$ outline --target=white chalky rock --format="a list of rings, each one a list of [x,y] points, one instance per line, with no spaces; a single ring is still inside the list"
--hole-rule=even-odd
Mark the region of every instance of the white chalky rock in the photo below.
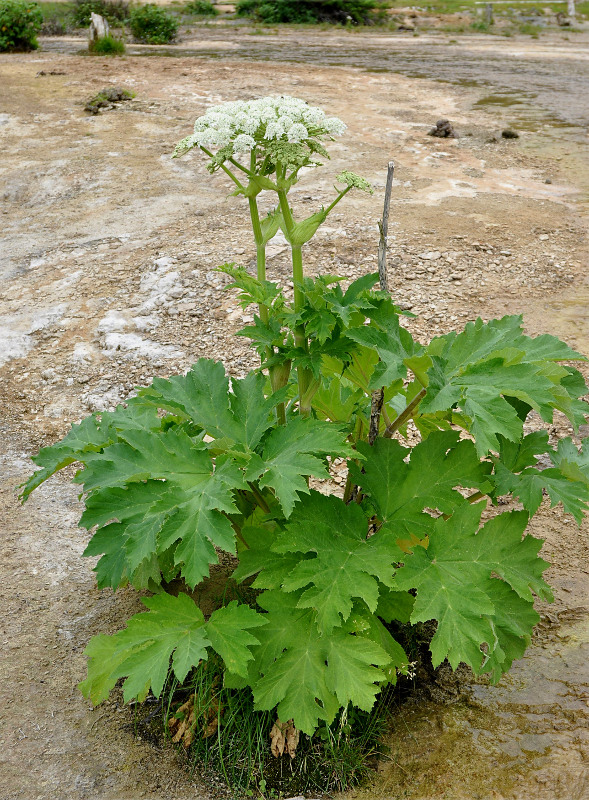
[[[90,44],[97,40],[105,37],[109,35],[109,25],[106,19],[98,14],[91,12],[91,18],[88,36]]]

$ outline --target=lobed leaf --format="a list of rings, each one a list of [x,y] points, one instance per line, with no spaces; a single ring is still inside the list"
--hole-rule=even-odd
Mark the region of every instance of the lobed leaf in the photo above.
[[[432,517],[425,509],[436,509],[445,514],[451,514],[466,501],[456,487],[490,489],[488,478],[492,465],[478,460],[473,442],[466,440],[459,441],[456,431],[437,431],[412,449],[404,448],[398,441],[390,439],[377,439],[372,447],[364,443],[358,443],[358,451],[366,458],[362,471],[351,461],[349,467],[353,478],[368,497],[381,524],[377,537],[395,541],[413,534],[428,536],[432,523]]]
[[[374,614],[379,598],[379,581],[387,586],[392,582],[396,562],[402,554],[396,546],[379,537],[368,537],[368,519],[358,505],[347,505],[336,496],[325,496],[313,490],[307,499],[297,507],[284,530],[277,538],[271,549],[277,553],[302,553],[304,558],[283,578],[282,587],[287,593],[303,589],[296,607],[315,609],[319,633],[328,635],[348,619],[353,606],[353,598],[361,598]]]
[[[277,706],[277,715],[282,719],[292,718],[295,726],[311,736],[321,719],[330,724],[340,706],[353,702],[367,710],[371,708],[385,675],[379,667],[390,664],[390,657],[381,646],[367,637],[352,634],[336,628],[330,636],[323,636],[319,633],[312,611],[296,607],[296,596],[289,597],[280,592],[265,592],[258,600],[259,604],[268,611],[268,625],[260,631],[261,647],[254,649],[255,670],[261,677],[253,679],[255,707],[259,710],[269,710]]]
[[[286,517],[288,518],[301,494],[309,494],[306,476],[328,477],[325,461],[326,456],[352,456],[356,454],[346,440],[346,432],[342,427],[317,420],[295,417],[287,425],[276,427],[266,438],[261,456],[251,459],[246,472],[246,480],[258,480],[260,487],[269,486],[274,490]]]
[[[589,506],[589,481],[581,466],[586,458],[583,452],[579,453],[571,440],[561,440],[556,451],[548,444],[548,434],[543,430],[526,435],[521,442],[515,443],[500,440],[499,456],[493,458],[494,466],[493,482],[496,494],[512,494],[521,501],[524,507],[531,515],[535,514],[542,502],[545,491],[550,497],[552,507],[562,501],[564,511],[571,514],[580,525]],[[537,456],[548,453],[555,466],[541,469]]]
[[[478,454],[483,457],[490,451],[499,452],[501,436],[515,442],[522,437],[524,420],[518,410],[518,403],[537,411],[545,421],[550,421],[555,409],[563,411],[576,426],[583,419],[586,408],[578,399],[584,390],[577,371],[554,363],[561,360],[585,359],[553,336],[543,336],[533,339],[523,334],[521,317],[511,316],[485,323],[480,319],[467,325],[462,334],[451,333],[433,340],[426,350],[433,362],[428,372],[428,391],[420,406],[422,414],[461,408],[470,420],[469,428],[474,435]]]
[[[249,631],[266,624],[265,617],[246,606],[241,606],[235,601],[213,613],[207,623],[199,608],[189,596],[182,593],[177,596],[162,593],[142,601],[150,611],[137,614],[129,620],[125,629],[112,636],[99,636],[92,639],[86,651],[89,658],[88,678],[79,686],[83,693],[95,704],[104,700],[119,678],[126,677],[123,687],[125,703],[135,698],[144,699],[150,689],[156,697],[160,695],[171,667],[178,681],[183,682],[191,668],[208,658],[208,649],[212,646],[226,662],[228,669],[237,674],[245,674],[248,662],[253,658],[250,648],[259,644],[259,639]]]
[[[518,648],[525,647],[531,633],[531,627],[526,621],[534,620],[532,592],[551,600],[550,589],[541,577],[548,564],[536,556],[542,542],[528,536],[521,538],[529,516],[524,512],[506,512],[492,519],[479,530],[480,518],[483,504],[473,505],[463,505],[448,519],[440,518],[434,522],[427,548],[416,545],[397,573],[396,582],[399,589],[417,589],[417,595],[410,622],[437,620],[437,629],[430,646],[435,667],[446,657],[454,669],[461,661],[469,664],[475,672],[484,671],[488,661],[495,675],[508,669]],[[510,598],[509,607],[519,609],[520,628],[515,628],[508,611],[502,612],[501,607],[506,595]],[[499,633],[504,630],[503,650]],[[486,648],[486,655],[481,648],[484,644]],[[513,642],[514,636],[522,642]],[[504,586],[511,587],[507,594]],[[509,592],[521,600],[516,601]]]

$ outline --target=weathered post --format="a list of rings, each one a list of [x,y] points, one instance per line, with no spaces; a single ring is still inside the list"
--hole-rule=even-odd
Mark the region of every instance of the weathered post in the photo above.
[[[91,20],[88,34],[89,42],[89,47],[91,48],[94,42],[109,36],[109,25],[106,19],[98,14],[91,12]]]
[[[382,222],[379,222],[380,238],[378,252],[378,264],[380,284],[381,291],[388,291],[387,270],[387,260],[388,228],[390,201],[394,172],[394,162],[390,161],[388,167],[387,178],[385,192]]]
[[[388,292],[387,263],[388,227],[389,221],[390,199],[394,174],[394,162],[390,161],[388,165],[382,220],[379,224],[380,236],[378,254],[378,263],[380,290]],[[384,400],[384,390],[380,388],[372,392],[371,405],[371,411],[368,442],[372,445],[378,436],[379,432],[381,412]]]

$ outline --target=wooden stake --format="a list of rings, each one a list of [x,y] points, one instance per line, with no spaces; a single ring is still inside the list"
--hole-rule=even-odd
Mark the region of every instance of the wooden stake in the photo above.
[[[388,165],[388,171],[385,192],[382,222],[379,222],[380,238],[378,252],[378,264],[380,283],[380,290],[388,292],[387,269],[387,254],[388,234],[390,199],[394,174],[394,162],[390,161]]]

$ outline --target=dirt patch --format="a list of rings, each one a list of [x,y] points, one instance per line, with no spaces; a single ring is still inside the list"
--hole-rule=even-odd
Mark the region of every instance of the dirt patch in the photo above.
[[[31,468],[28,457],[90,411],[113,407],[137,384],[184,369],[200,356],[222,358],[232,374],[241,375],[253,362],[251,352],[233,334],[247,318],[213,269],[228,259],[250,264],[255,255],[242,206],[219,174],[210,179],[198,154],[170,161],[173,145],[190,131],[193,120],[214,102],[273,93],[299,95],[347,121],[349,133],[331,147],[332,162],[304,178],[291,194],[301,212],[310,213],[331,197],[333,176],[350,167],[375,183],[376,195],[355,197],[328,221],[306,261],[310,273],[336,272],[351,278],[376,269],[377,229],[388,160],[396,160],[388,278],[396,299],[419,315],[411,327],[425,339],[475,317],[525,312],[529,332],[553,331],[588,353],[586,220],[583,216],[583,176],[568,156],[587,143],[553,138],[551,151],[535,150],[540,133],[526,130],[518,141],[487,141],[513,121],[511,109],[476,106],[484,90],[350,68],[199,58],[129,57],[121,61],[41,51],[30,55],[0,56],[0,136],[2,140],[2,290],[0,294],[0,368],[2,509],[3,660],[0,693],[3,798],[26,800],[98,798],[112,800],[209,797],[212,790],[183,770],[172,749],[133,738],[133,714],[114,700],[92,712],[74,686],[85,676],[83,649],[92,634],[117,630],[141,605],[135,591],[96,591],[89,561],[80,559],[88,536],[75,527],[80,510],[75,490],[58,477],[38,491],[22,510],[14,493]],[[543,517],[537,534],[548,536],[558,605],[543,610],[548,639],[541,629],[531,654],[498,689],[475,688],[470,711],[452,723],[456,757],[474,774],[481,764],[512,784],[478,786],[479,797],[557,797],[554,780],[566,781],[569,768],[580,786],[581,754],[587,751],[578,707],[566,733],[531,761],[480,760],[478,744],[492,713],[504,729],[523,682],[540,686],[532,676],[568,663],[567,695],[582,702],[584,665],[562,637],[583,637],[569,626],[586,617],[586,541],[557,514]],[[437,782],[399,781],[407,797],[458,797],[465,771],[453,774],[436,720],[439,706],[419,706],[401,721],[395,739],[407,748],[396,759],[406,772],[423,725],[432,729],[417,760]],[[94,117],[83,113],[84,100],[110,84],[135,93],[135,99]],[[567,720],[559,689],[550,702],[564,711],[547,712],[521,733],[540,737]],[[278,237],[270,244],[269,273],[274,279],[290,280],[286,244]],[[452,120],[461,138],[440,140],[426,135],[442,115]],[[516,714],[534,715],[536,706],[525,699]]]

